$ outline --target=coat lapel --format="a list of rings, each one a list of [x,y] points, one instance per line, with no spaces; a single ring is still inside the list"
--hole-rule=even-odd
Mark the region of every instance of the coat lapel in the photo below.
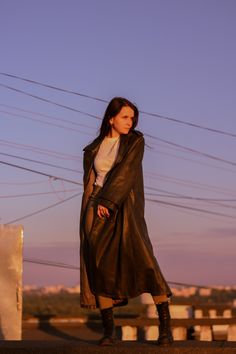
[[[83,149],[84,153],[84,186],[86,186],[89,180],[90,174],[93,167],[94,159],[96,155],[100,145],[102,141],[102,139],[96,138],[91,144],[87,146]]]
[[[126,135],[120,135],[120,142],[117,155],[116,159],[112,168],[112,170],[115,166],[117,164],[121,161],[123,157],[126,150],[127,144],[127,140],[128,140]]]

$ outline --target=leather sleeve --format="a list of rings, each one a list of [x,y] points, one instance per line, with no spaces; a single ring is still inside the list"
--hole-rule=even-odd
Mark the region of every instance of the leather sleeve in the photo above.
[[[135,182],[137,174],[141,166],[144,152],[144,140],[143,136],[139,136],[130,147],[120,163],[116,165],[110,174],[99,195],[98,203],[106,207],[114,212],[118,209],[123,202],[128,196]]]

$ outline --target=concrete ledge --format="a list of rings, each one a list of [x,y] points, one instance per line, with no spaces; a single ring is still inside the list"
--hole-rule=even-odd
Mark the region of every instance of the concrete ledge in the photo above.
[[[152,354],[156,353],[161,354],[216,354],[220,353],[227,354],[236,354],[236,342],[217,341],[213,342],[187,341],[176,341],[171,346],[165,347],[160,347],[156,345],[156,342],[135,342],[131,341],[123,342],[119,342],[115,347],[102,347],[98,346],[96,341],[5,341],[0,342],[0,354],[77,354],[130,354]]]

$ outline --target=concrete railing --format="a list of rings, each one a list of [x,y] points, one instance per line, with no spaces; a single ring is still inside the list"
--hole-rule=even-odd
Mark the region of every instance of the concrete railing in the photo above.
[[[172,320],[173,334],[175,340],[198,339],[201,341],[213,341],[217,336],[222,335],[229,341],[236,341],[236,318],[232,318],[233,307],[229,303],[221,304],[212,304],[200,305],[184,305],[170,304],[170,312]],[[146,307],[145,317],[144,321],[146,324],[144,325],[145,339],[150,340],[155,340],[158,335],[158,319],[156,307],[150,294],[141,294],[141,301]],[[138,326],[133,326],[122,326],[122,336],[125,338],[131,338],[133,333],[134,341],[136,336]],[[132,335],[130,337],[128,333]]]
[[[198,332],[199,340],[204,341],[210,341],[214,340],[213,326],[218,326],[223,325],[227,326],[227,341],[236,341],[236,318],[186,318],[184,319],[172,319],[171,324],[173,331],[174,340],[184,340],[188,339],[188,335],[190,331],[193,332],[195,327],[198,326]],[[158,326],[159,322],[158,319],[150,318],[118,318],[114,320],[117,327],[121,327],[122,336],[122,340],[138,340],[138,334],[140,328],[144,329],[145,337],[146,340],[155,340],[158,335]]]

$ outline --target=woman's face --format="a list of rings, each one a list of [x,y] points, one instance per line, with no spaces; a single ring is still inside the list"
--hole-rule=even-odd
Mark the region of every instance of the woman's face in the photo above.
[[[117,115],[110,119],[111,129],[111,135],[113,136],[117,136],[121,134],[128,134],[133,124],[134,117],[134,113],[133,109],[128,106],[123,106],[121,110]]]

